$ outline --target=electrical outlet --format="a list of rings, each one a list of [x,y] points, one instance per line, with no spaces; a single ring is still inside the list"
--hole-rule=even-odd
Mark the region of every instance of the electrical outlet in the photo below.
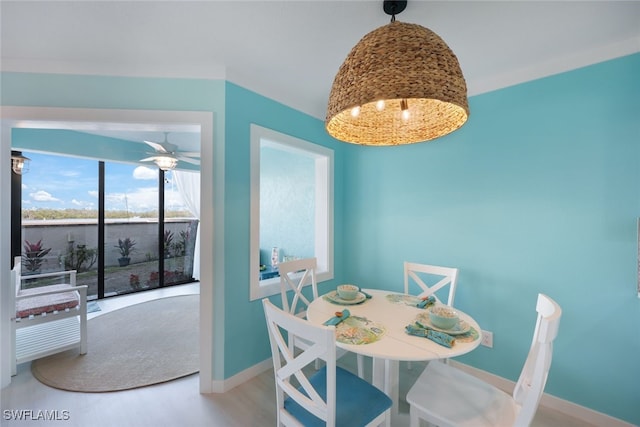
[[[481,345],[491,348],[493,347],[493,333],[489,331],[482,330],[481,343]]]

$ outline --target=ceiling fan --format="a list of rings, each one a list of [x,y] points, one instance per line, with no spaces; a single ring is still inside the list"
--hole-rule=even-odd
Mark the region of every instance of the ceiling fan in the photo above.
[[[153,148],[156,152],[150,153],[153,156],[141,159],[142,162],[149,161],[154,161],[161,170],[169,170],[174,169],[179,161],[182,161],[193,164],[198,165],[200,164],[200,152],[194,152],[178,151],[178,146],[169,142],[168,141],[168,132],[164,132],[165,137],[163,142],[156,142],[144,140],[143,142]]]

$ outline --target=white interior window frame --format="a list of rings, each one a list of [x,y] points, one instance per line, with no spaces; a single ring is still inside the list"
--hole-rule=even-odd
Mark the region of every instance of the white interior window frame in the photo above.
[[[334,278],[334,254],[333,247],[334,229],[333,225],[334,199],[334,150],[251,123],[250,130],[250,192],[250,300],[260,299],[280,293],[280,282],[279,277],[263,280],[259,280],[260,252],[260,147],[265,146],[301,154],[315,159],[316,172],[315,185],[315,242],[314,253],[317,259],[317,265],[316,278],[318,283]]]

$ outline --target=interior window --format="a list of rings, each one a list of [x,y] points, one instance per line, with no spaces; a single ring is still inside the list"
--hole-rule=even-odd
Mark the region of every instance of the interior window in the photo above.
[[[318,262],[317,281],[333,279],[333,150],[258,126],[251,125],[251,255],[250,259],[251,277],[250,283],[252,300],[279,293],[279,278],[277,263],[291,259],[316,257]]]

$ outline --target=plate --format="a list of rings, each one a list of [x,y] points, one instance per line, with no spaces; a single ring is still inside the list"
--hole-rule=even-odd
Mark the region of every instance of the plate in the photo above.
[[[331,302],[335,304],[344,305],[352,305],[359,304],[365,301],[367,297],[363,293],[359,292],[355,298],[351,300],[345,300],[339,297],[339,296],[335,290],[325,295],[326,299]]]
[[[459,320],[458,324],[451,329],[444,329],[434,326],[431,322],[429,318],[428,313],[420,313],[416,318],[416,322],[421,324],[430,329],[446,333],[450,335],[461,335],[466,333],[470,331],[471,327],[468,323],[461,319]]]

